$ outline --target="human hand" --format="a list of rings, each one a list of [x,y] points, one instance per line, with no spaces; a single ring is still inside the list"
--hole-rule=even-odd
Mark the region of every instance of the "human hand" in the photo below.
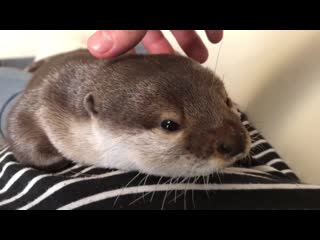
[[[172,47],[160,30],[101,30],[96,32],[89,38],[87,43],[89,51],[95,56],[99,58],[110,58],[115,57],[130,51],[134,53],[134,47],[142,41],[142,43],[146,49],[150,54],[171,53],[175,53]],[[198,35],[194,30],[173,30],[171,31],[178,43],[186,54],[191,58],[201,63],[205,62],[208,57],[208,50]],[[219,43],[223,36],[223,30],[205,30],[206,34],[210,42],[215,43]]]

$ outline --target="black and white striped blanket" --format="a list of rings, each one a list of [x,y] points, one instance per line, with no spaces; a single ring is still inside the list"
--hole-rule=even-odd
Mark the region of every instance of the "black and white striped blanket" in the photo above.
[[[73,165],[59,173],[50,174],[24,167],[17,163],[9,148],[0,149],[0,209],[38,210],[52,210],[56,209],[65,210],[77,209],[81,210],[102,209],[320,209],[320,186],[303,184],[272,147],[249,122],[246,116],[242,115],[243,123],[249,131],[254,143],[252,147],[250,160],[240,162],[236,165],[206,177],[171,179],[146,175],[135,172],[123,172],[118,170],[97,168],[90,166]]]

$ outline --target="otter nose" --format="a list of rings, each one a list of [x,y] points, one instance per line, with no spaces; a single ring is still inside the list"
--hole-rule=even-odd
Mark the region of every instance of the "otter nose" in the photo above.
[[[218,143],[217,150],[220,154],[225,155],[232,157],[233,157],[245,151],[245,146],[244,141],[239,139],[238,141],[227,142],[223,142],[219,144]]]
[[[216,151],[225,156],[232,157],[244,152],[246,147],[246,139],[242,129],[235,123],[230,121],[226,121],[228,122],[225,122],[224,127],[217,131],[217,136],[216,136],[218,140],[216,146]]]
[[[217,149],[219,153],[224,154],[228,154],[232,153],[233,149],[232,147],[223,143],[219,145]]]

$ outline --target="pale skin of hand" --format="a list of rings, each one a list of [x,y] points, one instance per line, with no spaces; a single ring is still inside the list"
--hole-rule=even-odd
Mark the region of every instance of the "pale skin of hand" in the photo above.
[[[134,47],[138,45],[141,41],[149,54],[155,54],[166,53],[173,54],[174,50],[168,41],[160,30],[100,30],[96,32],[89,38],[87,43],[89,51],[95,56],[99,58],[110,58],[118,56],[127,52],[131,52],[134,53]],[[187,56],[201,63],[205,62],[208,58],[208,50],[197,33],[193,30],[171,30],[171,32]],[[223,36],[223,30],[205,30],[207,37],[211,43],[219,43]]]

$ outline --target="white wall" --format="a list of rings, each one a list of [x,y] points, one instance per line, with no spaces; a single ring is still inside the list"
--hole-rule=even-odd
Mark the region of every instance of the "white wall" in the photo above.
[[[79,30],[75,31],[47,30],[0,30],[0,58],[13,58],[23,56],[33,56],[35,55],[40,58],[60,51],[69,50],[74,48],[85,47],[86,40],[90,34],[94,32],[94,30],[89,30],[83,31]]]
[[[217,71],[220,76],[224,76],[224,81],[230,94],[248,113],[249,117],[302,179],[307,182],[320,184],[320,125],[320,72],[320,31],[225,31],[225,35],[222,43],[220,55],[217,67]],[[85,46],[86,38],[92,31],[0,31],[0,57],[13,57],[21,55],[32,55],[35,51],[40,56],[48,55],[62,49],[76,48],[80,46]],[[203,32],[199,32],[209,47],[210,57],[204,65],[215,68],[217,55],[220,45],[212,45],[208,43]],[[163,31],[178,50],[180,49],[175,41],[168,31]]]

